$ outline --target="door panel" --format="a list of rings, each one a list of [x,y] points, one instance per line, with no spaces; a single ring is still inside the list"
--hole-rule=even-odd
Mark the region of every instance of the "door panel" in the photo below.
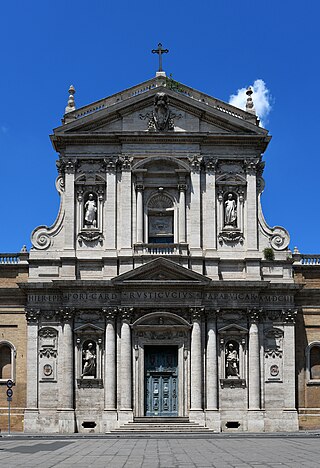
[[[146,393],[145,398],[146,416],[178,416],[178,386],[177,347],[145,347],[145,370],[146,368],[145,383]]]

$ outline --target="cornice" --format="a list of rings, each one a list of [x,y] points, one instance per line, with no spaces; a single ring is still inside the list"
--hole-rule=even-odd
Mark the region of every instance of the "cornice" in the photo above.
[[[51,135],[51,139],[54,149],[58,152],[70,145],[77,145],[82,146],[100,144],[110,145],[115,144],[120,145],[124,143],[143,144],[149,143],[158,144],[164,144],[168,143],[173,144],[184,143],[193,144],[213,144],[216,146],[235,146],[237,145],[254,147],[262,152],[264,152],[272,136],[265,135],[229,134],[215,134],[195,132],[191,133],[184,132],[162,133],[132,132],[118,132],[113,134],[99,133],[91,133],[61,134]]]

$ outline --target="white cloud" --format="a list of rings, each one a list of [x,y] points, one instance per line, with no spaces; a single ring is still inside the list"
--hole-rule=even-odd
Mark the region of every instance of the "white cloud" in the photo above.
[[[264,127],[264,124],[267,120],[268,115],[271,110],[271,106],[272,98],[270,92],[266,86],[265,82],[261,79],[257,79],[251,86],[253,90],[252,97],[256,112],[260,120],[260,125]],[[230,96],[229,101],[230,104],[241,109],[245,110],[247,97],[246,92],[247,88],[242,88],[237,90],[236,94]]]

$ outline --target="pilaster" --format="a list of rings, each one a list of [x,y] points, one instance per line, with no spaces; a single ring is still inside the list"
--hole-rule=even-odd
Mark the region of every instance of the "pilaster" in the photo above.
[[[189,215],[188,230],[190,252],[192,256],[193,255],[202,254],[201,245],[201,205],[200,182],[200,177],[201,161],[202,159],[199,154],[194,154],[189,160],[190,167],[191,171],[190,175],[191,179],[191,186],[190,188],[191,198]]]
[[[258,310],[251,310],[249,315],[250,319],[249,334],[249,378],[248,387],[249,385],[249,410],[260,410],[260,358],[259,335],[258,325],[259,315],[260,315]]]

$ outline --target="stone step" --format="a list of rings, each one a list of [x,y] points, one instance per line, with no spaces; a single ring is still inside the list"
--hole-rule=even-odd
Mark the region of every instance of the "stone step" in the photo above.
[[[143,417],[135,417],[134,419],[134,423],[152,423],[150,424],[159,423],[171,423],[169,424],[176,423],[190,423],[190,422],[188,417],[150,417],[147,416]]]
[[[188,418],[134,418],[136,419],[132,422],[127,423],[112,431],[111,432],[119,434],[138,433],[164,433],[168,432],[173,433],[207,433],[211,431],[208,428],[201,426],[197,423],[188,421]]]

